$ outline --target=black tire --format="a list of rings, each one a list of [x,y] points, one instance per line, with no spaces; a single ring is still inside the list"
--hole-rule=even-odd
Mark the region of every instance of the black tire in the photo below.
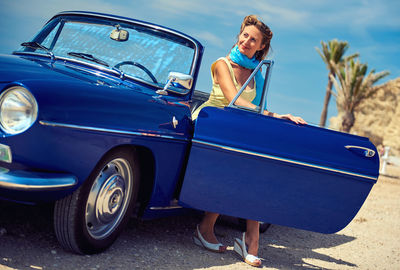
[[[268,223],[260,222],[260,226],[259,230],[261,234],[262,233],[266,232],[271,225],[272,224]]]
[[[262,233],[264,233],[271,225],[272,224],[268,223],[260,222],[259,232]],[[241,218],[238,218],[238,222],[241,230],[244,231],[246,231],[246,220]]]
[[[67,250],[81,254],[92,254],[101,252],[111,246],[123,229],[128,221],[136,202],[140,176],[137,153],[133,150],[127,150],[117,149],[107,154],[96,166],[88,178],[79,189],[70,195],[60,200],[55,203],[54,218],[54,227],[57,238],[61,245]]]

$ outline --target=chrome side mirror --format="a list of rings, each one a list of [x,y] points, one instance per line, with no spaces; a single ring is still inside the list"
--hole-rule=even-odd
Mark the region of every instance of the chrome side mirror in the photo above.
[[[190,75],[185,74],[177,72],[170,72],[168,76],[168,80],[164,88],[156,91],[157,94],[166,95],[168,94],[167,89],[172,86],[174,88],[169,90],[173,91],[171,92],[184,93],[181,91],[178,90],[180,89],[191,89],[193,82],[193,77]]]

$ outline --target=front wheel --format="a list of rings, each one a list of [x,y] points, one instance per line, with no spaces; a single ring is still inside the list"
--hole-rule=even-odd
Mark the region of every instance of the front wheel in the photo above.
[[[54,213],[54,225],[57,238],[60,243],[65,249],[82,254],[89,254],[98,253],[108,248],[116,239],[126,224],[132,211],[136,201],[139,182],[139,168],[138,159],[135,151],[131,150],[127,151],[120,149],[109,153],[99,162],[89,177],[82,186],[70,195],[56,202]]]

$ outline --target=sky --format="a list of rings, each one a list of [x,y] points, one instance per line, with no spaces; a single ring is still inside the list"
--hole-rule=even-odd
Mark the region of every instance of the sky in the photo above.
[[[100,12],[128,17],[158,24],[181,31],[199,40],[205,48],[204,54],[196,89],[209,93],[211,88],[210,65],[219,57],[226,56],[235,42],[242,20],[246,15],[255,14],[273,30],[273,38],[271,42],[272,50],[268,58],[274,60],[275,64],[273,70],[267,100],[268,110],[279,113],[289,113],[301,116],[309,123],[318,125],[323,104],[328,77],[328,72],[324,63],[315,48],[321,48],[321,41],[327,42],[333,39],[347,41],[350,46],[346,54],[360,53],[360,62],[368,64],[369,70],[373,69],[377,72],[387,70],[391,74],[377,84],[400,77],[400,0],[286,0],[277,1],[269,0],[192,0],[59,0],[0,0],[0,54],[8,54],[17,49],[20,43],[30,40],[52,16],[61,11],[78,10]],[[328,119],[337,114],[334,97],[329,104]]]

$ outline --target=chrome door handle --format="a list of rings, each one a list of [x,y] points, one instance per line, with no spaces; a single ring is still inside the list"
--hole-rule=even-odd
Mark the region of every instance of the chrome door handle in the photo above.
[[[375,151],[371,149],[365,147],[350,145],[346,145],[345,148],[349,150],[352,150],[357,153],[362,154],[366,157],[373,157],[375,155]]]

